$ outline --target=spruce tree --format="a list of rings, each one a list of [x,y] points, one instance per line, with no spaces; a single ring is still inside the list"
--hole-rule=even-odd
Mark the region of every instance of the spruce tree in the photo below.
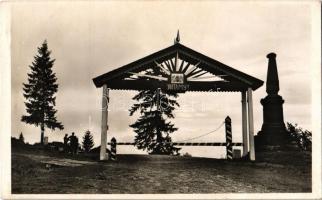
[[[57,122],[56,115],[57,111],[54,107],[56,104],[56,98],[55,94],[58,89],[57,79],[55,74],[52,69],[55,59],[50,58],[51,51],[48,50],[47,43],[45,39],[41,47],[38,47],[38,54],[34,56],[34,60],[30,66],[31,71],[28,75],[28,83],[23,83],[24,96],[26,100],[25,103],[27,115],[22,115],[21,121],[28,124],[32,124],[36,126],[40,126],[41,134],[40,143],[43,144],[44,137],[45,127],[54,130],[57,128],[61,130],[64,128],[61,122]]]
[[[88,130],[87,130],[84,135],[83,138],[83,140],[82,145],[85,152],[87,153],[93,148],[94,144],[93,137],[90,131]]]
[[[24,143],[24,137],[22,133],[22,131],[19,136],[19,141],[23,143]]]
[[[132,99],[137,101],[138,103],[133,104],[130,110],[130,116],[133,116],[134,113],[138,112],[140,115],[136,122],[130,125],[134,130],[136,134],[134,143],[138,149],[147,150],[148,153],[153,154],[165,154],[170,155],[178,153],[180,149],[173,146],[170,134],[178,130],[170,120],[174,118],[173,112],[175,108],[179,106],[178,102],[176,100],[179,94],[165,91],[151,90],[143,90],[133,97]],[[147,72],[146,75],[152,75],[160,74],[164,73],[158,69],[160,68],[154,68]],[[162,74],[165,76],[167,74]]]

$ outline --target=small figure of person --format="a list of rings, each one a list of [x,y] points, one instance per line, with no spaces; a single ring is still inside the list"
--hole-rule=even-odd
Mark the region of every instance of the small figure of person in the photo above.
[[[72,134],[69,138],[70,142],[70,146],[72,154],[73,155],[75,155],[77,153],[78,143],[78,138],[76,137],[74,132],[72,132]]]
[[[69,137],[68,139],[68,134],[65,134],[64,139],[64,152],[67,153],[68,153],[69,149],[68,147],[68,143]]]
[[[79,145],[78,141],[78,137],[76,135],[75,138],[75,154],[78,154]]]

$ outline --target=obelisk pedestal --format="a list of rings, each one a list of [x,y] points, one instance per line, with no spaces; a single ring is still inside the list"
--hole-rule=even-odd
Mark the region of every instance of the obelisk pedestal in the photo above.
[[[276,53],[271,53],[267,55],[268,60],[269,58],[268,65],[267,77],[266,88],[267,95],[265,98],[261,99],[261,103],[263,107],[263,123],[261,131],[258,134],[255,139],[255,143],[256,151],[259,151],[267,149],[278,148],[282,148],[286,145],[286,141],[287,137],[283,114],[283,105],[284,101],[282,97],[278,94],[279,88],[279,82],[276,61]]]

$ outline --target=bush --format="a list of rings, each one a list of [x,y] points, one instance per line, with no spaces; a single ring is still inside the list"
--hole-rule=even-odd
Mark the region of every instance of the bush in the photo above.
[[[287,122],[287,127],[286,127],[289,138],[291,141],[295,141],[300,149],[307,151],[311,151],[312,149],[312,132],[307,130],[304,130],[300,127],[298,127],[298,124],[293,125],[292,123]]]
[[[192,157],[192,155],[187,152],[183,154],[183,157]]]

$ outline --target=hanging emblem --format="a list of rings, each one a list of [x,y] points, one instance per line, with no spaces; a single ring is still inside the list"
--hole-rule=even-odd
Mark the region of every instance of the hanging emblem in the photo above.
[[[172,91],[180,92],[184,92],[188,90],[189,89],[189,85],[187,84],[186,83],[185,77],[183,73],[171,73],[169,79],[167,86],[167,90]]]

